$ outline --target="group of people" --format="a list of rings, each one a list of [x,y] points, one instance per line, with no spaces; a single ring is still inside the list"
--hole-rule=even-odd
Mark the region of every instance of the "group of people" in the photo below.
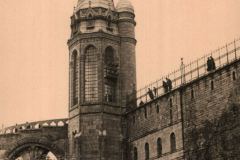
[[[216,69],[215,61],[214,60],[212,56],[210,56],[209,58],[208,56],[207,63],[207,71],[211,71]]]
[[[158,92],[157,94],[157,88],[155,87],[154,86],[153,90],[149,88],[148,89],[148,94],[151,100],[152,98],[152,100],[156,97],[157,97]]]
[[[166,93],[172,90],[172,81],[168,78],[166,78],[166,81],[163,81],[163,86],[165,94]]]
[[[171,91],[172,89],[172,81],[168,78],[166,78],[166,81],[163,81],[163,85],[164,91],[165,93]],[[147,93],[151,100],[155,99],[158,95],[158,89],[155,87],[153,87],[153,89],[148,88],[148,92]],[[140,106],[144,104],[145,103],[141,100],[139,104]]]
[[[211,55],[209,58],[208,56],[207,63],[207,71],[209,72],[216,69],[216,67],[214,59]],[[168,78],[166,78],[165,82],[163,79],[163,83],[162,85],[164,89],[164,93],[166,93],[172,90],[172,81]],[[148,91],[147,93],[151,100],[152,100],[156,97],[158,96],[158,91],[156,87],[154,87],[153,90],[149,88],[148,87]],[[145,103],[142,101],[141,100],[139,105],[143,105]]]

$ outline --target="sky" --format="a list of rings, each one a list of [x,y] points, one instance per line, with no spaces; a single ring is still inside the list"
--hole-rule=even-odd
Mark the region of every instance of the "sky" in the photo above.
[[[73,8],[76,4],[78,0],[0,0],[0,50],[0,124],[7,126],[19,123],[48,119],[63,118],[67,117],[68,103],[68,48],[66,44],[70,34],[70,17],[73,12]],[[135,10],[137,26],[136,27],[136,38],[138,42],[136,48],[137,72],[137,87],[140,88],[160,78],[166,74],[178,68],[180,64],[180,58],[184,57],[184,62],[187,63],[222,46],[240,36],[240,23],[239,16],[240,0],[131,0]]]

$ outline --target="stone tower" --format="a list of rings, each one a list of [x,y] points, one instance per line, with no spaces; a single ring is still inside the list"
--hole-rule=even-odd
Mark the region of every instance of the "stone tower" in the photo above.
[[[71,36],[68,42],[69,50],[69,74],[70,78],[69,83],[69,129],[68,134],[69,140],[68,159],[95,160],[99,159],[103,160],[120,160],[125,159],[124,142],[123,144],[125,125],[121,115],[126,111],[127,107],[126,103],[129,95],[135,91],[136,81],[135,44],[136,46],[135,33],[135,19],[134,10],[131,4],[128,0],[120,0],[115,8],[113,0],[79,0],[77,5],[71,18]]]

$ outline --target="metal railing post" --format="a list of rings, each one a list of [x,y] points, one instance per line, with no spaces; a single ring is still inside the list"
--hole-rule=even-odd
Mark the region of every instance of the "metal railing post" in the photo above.
[[[235,61],[237,59],[236,48],[236,40],[234,38],[234,49],[235,57]]]
[[[228,44],[226,44],[226,48],[227,56],[227,63],[229,63],[229,56],[228,53],[229,55],[228,50]]]
[[[204,55],[204,66],[205,72],[204,72],[205,74],[207,70],[206,61],[206,55]]]
[[[199,77],[199,59],[197,59],[197,69],[198,79]]]

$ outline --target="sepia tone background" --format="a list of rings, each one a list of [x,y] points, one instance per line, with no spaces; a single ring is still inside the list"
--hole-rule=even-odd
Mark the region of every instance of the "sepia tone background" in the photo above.
[[[70,17],[73,11],[73,6],[77,4],[77,0],[0,0],[0,45],[1,49],[0,58],[0,124],[9,125],[31,121],[67,117],[68,99],[68,49],[66,43],[70,34]],[[135,8],[136,19],[137,23],[136,31],[137,47],[136,55],[137,59],[137,71],[138,89],[149,83],[155,81],[169,72],[179,67],[180,63],[180,58],[183,57],[185,64],[211,51],[240,36],[240,23],[239,16],[240,0],[144,0],[131,0]]]

